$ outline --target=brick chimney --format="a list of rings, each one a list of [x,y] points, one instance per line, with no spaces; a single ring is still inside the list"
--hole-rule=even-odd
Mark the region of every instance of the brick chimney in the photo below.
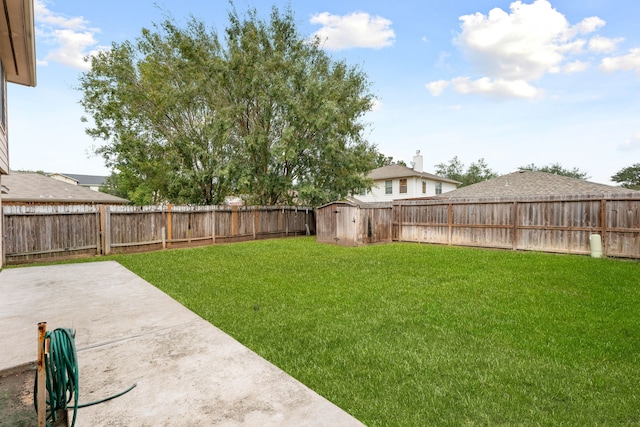
[[[417,150],[416,153],[413,158],[413,170],[416,172],[423,172],[423,157],[420,153],[420,150]]]

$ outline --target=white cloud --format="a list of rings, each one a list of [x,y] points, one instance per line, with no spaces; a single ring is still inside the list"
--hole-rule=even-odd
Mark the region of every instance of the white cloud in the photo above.
[[[634,48],[629,50],[629,53],[625,55],[608,57],[602,59],[601,66],[603,70],[608,72],[619,71],[634,71],[640,74],[640,48]]]
[[[610,53],[616,50],[618,44],[624,40],[623,38],[609,38],[596,35],[589,40],[588,49],[591,51],[598,53]]]
[[[582,34],[588,34],[593,32],[604,26],[607,23],[599,17],[590,17],[586,18],[574,27],[576,31]]]
[[[576,60],[577,61],[570,62],[566,64],[562,67],[561,71],[567,73],[571,73],[580,72],[584,71],[589,68],[590,64],[587,62]]]
[[[511,14],[497,8],[492,9],[487,16],[478,13],[461,17],[462,31],[456,41],[478,68],[488,75],[495,78],[533,80],[541,77],[552,68],[560,66],[565,59],[567,52],[580,52],[585,41],[573,39],[572,34],[593,31],[598,25],[584,23],[595,18],[590,18],[572,28],[563,15],[553,8],[547,0],[537,0],[530,4],[524,4],[518,0],[510,5]],[[605,24],[598,17],[598,23]]]
[[[457,40],[458,44],[481,71],[492,76],[512,79],[517,78],[539,78],[550,65],[555,65],[561,60],[561,56],[556,49],[549,49],[547,40],[550,30],[555,27],[553,20],[549,20],[547,31],[534,30],[523,17],[527,16],[516,9],[517,15],[512,16],[498,8],[493,8],[486,17],[480,13],[462,16],[462,31]],[[511,5],[513,11],[517,2]]]
[[[640,132],[637,132],[633,137],[628,139],[622,144],[618,147],[618,151],[627,152],[633,151],[640,150]]]
[[[38,37],[43,40],[45,46],[50,46],[44,57],[37,63],[45,65],[52,61],[83,70],[90,69],[90,64],[84,61],[83,58],[109,48],[103,46],[99,46],[95,36],[101,30],[89,26],[89,22],[81,16],[77,17],[66,17],[48,9],[46,3],[42,0],[34,0],[34,7],[35,23]]]
[[[82,16],[69,18],[63,16],[49,10],[43,0],[34,0],[34,13],[36,22],[47,26],[67,28],[77,30],[85,30],[88,26],[88,22]]]
[[[450,81],[457,92],[465,94],[478,94],[500,98],[512,97],[521,98],[534,98],[542,95],[542,90],[532,84],[548,73],[574,73],[586,70],[590,66],[589,62],[576,59],[576,55],[585,53],[586,41],[578,36],[591,33],[605,25],[605,21],[597,17],[586,18],[575,25],[571,25],[564,15],[553,8],[548,0],[536,0],[529,4],[519,1],[511,2],[509,12],[497,8],[491,9],[487,15],[479,13],[461,16],[461,31],[454,40],[477,72],[485,77],[473,80],[467,77],[458,77]],[[617,39],[594,38],[594,48],[605,48],[606,42],[615,45]],[[439,80],[436,88],[444,87]]]
[[[436,67],[440,68],[449,69],[450,67],[448,60],[450,58],[451,54],[447,52],[441,52],[436,63]]]
[[[494,80],[488,77],[484,77],[473,81],[466,77],[456,77],[451,82],[455,90],[459,93],[464,94],[477,94],[486,95],[491,97],[500,99],[511,98],[519,98],[532,99],[538,97],[542,94],[541,90],[533,86],[524,80],[512,80],[498,79]]]
[[[361,12],[357,12],[342,16],[329,14],[328,12],[323,12],[312,17],[310,21],[313,24],[319,24],[323,26],[313,35],[319,37],[326,49],[337,50],[359,47],[362,48],[382,48],[394,44],[395,34],[391,27],[392,21],[378,16],[372,16],[367,13]]]
[[[88,31],[80,32],[67,29],[53,31],[53,36],[57,42],[58,48],[50,51],[46,56],[46,60],[57,62],[76,68],[85,70],[90,68],[89,64],[82,59],[91,53],[86,50],[90,47],[96,45],[97,42],[94,37],[92,32]]]
[[[429,91],[433,96],[439,96],[444,90],[444,89],[450,85],[450,82],[449,82],[445,80],[437,80],[439,81],[435,81],[428,83],[425,85]]]
[[[374,112],[382,110],[382,106],[383,106],[382,102],[376,99],[374,99],[370,110],[372,112]]]

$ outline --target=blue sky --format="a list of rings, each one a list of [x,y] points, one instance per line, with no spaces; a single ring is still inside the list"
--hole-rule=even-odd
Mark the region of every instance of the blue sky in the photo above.
[[[253,6],[266,18],[274,4],[282,9],[290,4],[302,35],[318,34],[324,41],[324,47],[332,57],[360,67],[368,76],[378,103],[365,117],[368,140],[386,155],[409,162],[417,149],[423,154],[425,171],[433,173],[435,165],[457,157],[467,166],[483,157],[491,169],[503,175],[531,163],[541,166],[553,163],[586,171],[592,181],[611,185],[610,177],[623,168],[640,162],[640,33],[637,29],[640,3],[634,0],[537,0],[513,1],[489,0],[413,1],[359,0],[289,1],[236,0],[234,4],[240,13]],[[179,23],[194,15],[222,34],[227,24],[229,2],[222,0],[132,0],[126,1],[34,0],[38,85],[35,89],[10,84],[8,90],[11,168],[82,174],[109,174],[101,158],[91,155],[91,147],[98,143],[85,134],[77,87],[79,75],[87,65],[81,58],[116,43],[137,38],[142,28],[161,21],[168,11]]]

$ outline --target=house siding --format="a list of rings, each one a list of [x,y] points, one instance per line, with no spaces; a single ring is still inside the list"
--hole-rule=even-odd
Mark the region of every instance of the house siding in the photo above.
[[[22,0],[20,1],[3,1],[4,11],[1,21],[2,31],[0,31],[0,189],[2,184],[2,175],[9,175],[8,121],[7,98],[7,82],[35,87],[36,83],[36,66],[35,45],[34,12],[33,0]],[[4,250],[3,245],[2,202],[0,197],[0,268],[2,267]]]
[[[8,146],[7,127],[5,119],[4,121],[4,125],[0,124],[0,269],[3,265],[3,234],[2,211],[2,199],[1,195],[2,189],[2,175],[9,173]],[[2,102],[1,110],[3,114],[6,112],[6,79],[2,71],[2,78],[0,83],[2,86],[2,98],[0,102]]]
[[[5,119],[0,121],[0,174],[8,174],[9,172],[8,140],[7,123],[6,117]],[[0,110],[0,114],[5,114],[7,110],[6,89],[6,79],[3,72],[2,74],[2,81],[0,82],[3,90],[0,91],[2,94],[2,99],[0,100],[2,103]]]
[[[389,202],[394,200],[401,199],[424,197],[428,197],[436,195],[436,182],[442,182],[442,193],[457,189],[456,185],[444,182],[431,180],[427,178],[419,177],[406,177],[407,181],[407,193],[400,193],[400,178],[396,178],[392,179],[392,194],[385,194],[385,180],[375,180],[371,190],[365,195],[353,195],[353,198],[366,203],[377,202]],[[422,193],[422,182],[426,181],[426,193]]]
[[[9,174],[8,148],[7,135],[5,130],[1,128],[0,133],[0,174]]]

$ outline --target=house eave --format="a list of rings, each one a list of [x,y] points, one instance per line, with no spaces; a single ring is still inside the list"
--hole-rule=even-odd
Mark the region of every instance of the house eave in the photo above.
[[[3,8],[0,12],[0,56],[4,69],[7,82],[36,87],[36,63],[34,13],[33,0],[2,0]]]

